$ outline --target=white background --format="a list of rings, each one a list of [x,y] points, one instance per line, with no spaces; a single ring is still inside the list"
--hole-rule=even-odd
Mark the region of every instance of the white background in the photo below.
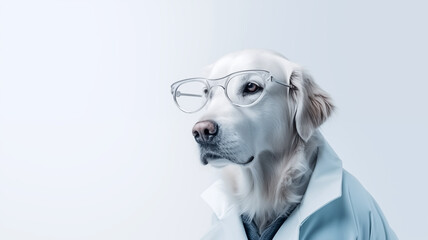
[[[185,115],[175,107],[170,94],[170,84],[179,79],[194,76],[206,65],[229,52],[247,48],[268,48],[279,52],[310,70],[316,81],[331,94],[337,106],[336,114],[321,128],[324,134],[343,161],[345,168],[355,175],[377,200],[400,239],[424,239],[428,234],[426,217],[428,213],[426,138],[428,134],[427,91],[427,6],[421,1],[258,1],[82,1],[0,1],[0,239],[198,239],[208,230],[211,211],[198,196],[216,177],[213,170],[200,164],[197,149],[190,130],[198,115]]]

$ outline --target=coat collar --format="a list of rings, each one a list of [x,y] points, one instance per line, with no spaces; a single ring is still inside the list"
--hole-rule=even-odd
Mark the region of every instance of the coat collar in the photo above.
[[[295,224],[299,227],[314,213],[332,201],[342,196],[342,162],[335,153],[324,138],[320,134],[320,143],[318,147],[318,152],[316,165],[308,185],[307,189],[299,206],[287,220],[278,232],[277,235],[285,231],[284,225]],[[220,233],[219,231],[237,234],[240,238],[233,239],[246,239],[246,235],[241,223],[237,207],[227,193],[225,184],[222,180],[218,180],[203,192],[201,196],[211,208],[220,222],[210,232],[211,234],[215,232]],[[231,222],[228,224],[223,224],[227,222]],[[233,222],[236,224],[229,224]]]
[[[299,210],[299,219],[300,225],[314,213],[329,203],[342,196],[342,172],[343,174],[342,162],[324,138],[320,135],[321,143],[318,148],[318,152],[317,161],[306,191],[301,202]]]

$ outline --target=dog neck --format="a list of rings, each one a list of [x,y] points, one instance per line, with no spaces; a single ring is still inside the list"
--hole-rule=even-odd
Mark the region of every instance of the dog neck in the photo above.
[[[277,154],[267,151],[260,153],[258,157],[258,161],[249,167],[244,167],[233,165],[224,169],[223,174],[224,181],[230,186],[230,189],[242,214],[255,222],[259,229],[260,234],[272,222],[278,217],[287,213],[299,204],[305,192],[316,161],[318,143],[319,139],[316,132],[306,143],[297,136],[291,142],[290,147],[286,153]]]

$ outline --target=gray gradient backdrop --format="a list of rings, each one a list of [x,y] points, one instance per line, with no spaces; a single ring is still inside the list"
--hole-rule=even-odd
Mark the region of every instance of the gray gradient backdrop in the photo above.
[[[336,113],[321,129],[342,160],[345,168],[355,175],[377,200],[400,239],[422,239],[428,235],[426,222],[428,196],[426,192],[428,116],[427,109],[427,5],[420,1],[238,1],[45,1],[0,1],[0,239],[198,239],[209,228],[210,210],[198,196],[216,178],[213,170],[200,164],[190,129],[199,115],[186,115],[176,108],[171,98],[169,85],[178,79],[195,76],[202,68],[224,54],[244,48],[266,48],[278,51],[309,69],[319,84],[331,94],[338,108]]]

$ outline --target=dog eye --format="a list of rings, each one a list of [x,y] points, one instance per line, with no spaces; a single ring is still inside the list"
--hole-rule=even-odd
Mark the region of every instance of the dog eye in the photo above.
[[[243,92],[245,96],[245,94],[248,94],[255,93],[261,90],[261,87],[255,83],[253,82],[248,82],[245,87]]]

